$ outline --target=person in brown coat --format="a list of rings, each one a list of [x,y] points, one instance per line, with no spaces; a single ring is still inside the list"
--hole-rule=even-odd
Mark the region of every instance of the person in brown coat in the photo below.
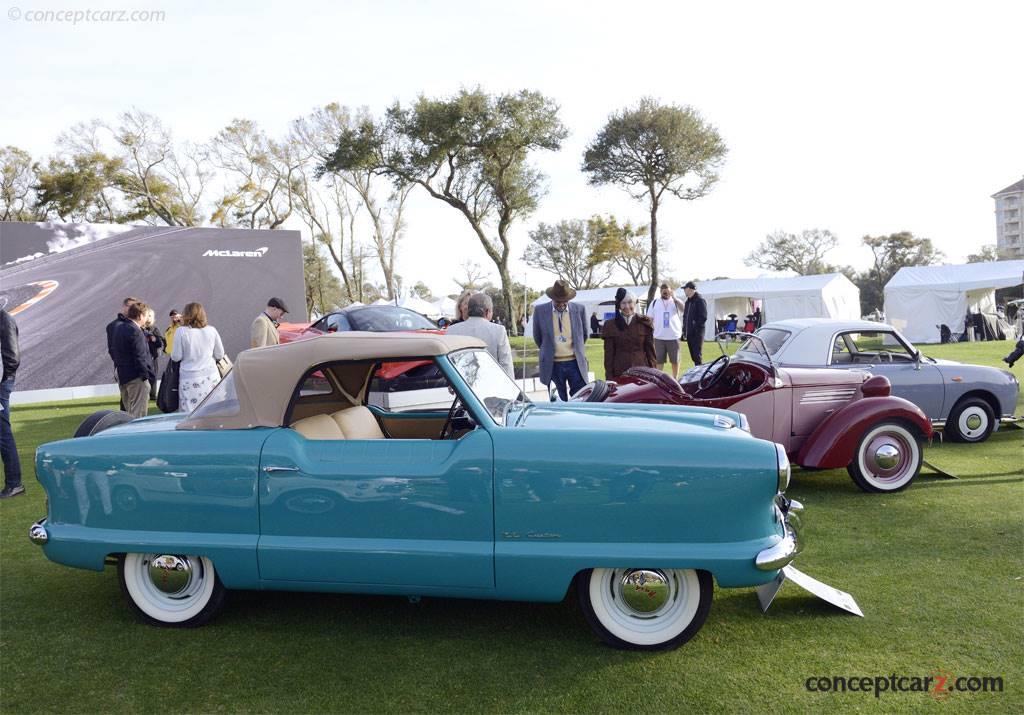
[[[604,352],[605,380],[615,379],[630,368],[639,366],[652,367],[657,366],[654,342],[654,329],[652,321],[648,316],[636,314],[636,297],[620,288],[616,294],[616,314],[614,320],[608,320],[603,324],[601,336],[604,340]]]

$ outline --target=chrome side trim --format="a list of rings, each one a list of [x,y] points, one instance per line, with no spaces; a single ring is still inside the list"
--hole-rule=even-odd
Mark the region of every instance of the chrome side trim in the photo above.
[[[292,466],[266,466],[262,469],[265,473],[284,472],[297,472],[301,470],[298,467]]]

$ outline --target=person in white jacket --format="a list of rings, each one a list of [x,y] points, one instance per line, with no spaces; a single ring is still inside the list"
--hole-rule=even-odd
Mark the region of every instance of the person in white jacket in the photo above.
[[[493,301],[486,293],[475,293],[468,298],[467,307],[468,318],[453,325],[446,332],[450,335],[460,335],[476,337],[484,341],[489,352],[509,376],[514,378],[512,353],[508,336],[503,326],[490,322],[493,315]]]
[[[184,311],[182,325],[175,333],[171,359],[180,362],[179,395],[179,410],[185,412],[190,412],[197,407],[221,379],[217,363],[225,354],[221,338],[216,329],[208,324],[207,315],[201,303],[193,302],[186,305]]]

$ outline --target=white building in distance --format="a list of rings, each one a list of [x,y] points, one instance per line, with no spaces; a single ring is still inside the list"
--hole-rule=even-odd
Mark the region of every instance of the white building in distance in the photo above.
[[[996,249],[999,259],[1017,259],[1024,258],[1024,235],[1022,231],[1022,211],[1024,211],[1024,177],[1022,179],[998,192],[991,197],[995,200],[995,213],[997,228],[997,236]]]

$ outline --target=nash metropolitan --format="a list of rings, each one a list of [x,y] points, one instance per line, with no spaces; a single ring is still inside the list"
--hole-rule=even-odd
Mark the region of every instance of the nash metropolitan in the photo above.
[[[787,367],[817,367],[848,370],[864,370],[889,378],[893,394],[916,404],[952,442],[983,442],[1001,425],[1020,421],[1015,414],[1019,385],[1015,376],[1007,370],[927,357],[891,325],[866,321],[841,321],[825,319],[794,319],[774,322],[763,326],[756,333],[768,347],[776,364]]]
[[[736,410],[743,415],[754,435],[781,444],[793,462],[805,468],[822,469],[845,467],[853,480],[863,491],[874,493],[901,491],[909,486],[922,468],[922,442],[931,438],[933,428],[921,410],[908,401],[891,395],[888,379],[858,371],[840,371],[777,367],[769,349],[759,335],[735,332],[718,334],[722,356],[687,373],[679,384],[657,368],[631,368],[614,382],[596,381],[583,387],[571,399],[576,402],[670,404]],[[732,337],[747,341],[733,358],[726,354],[721,340]]]
[[[579,403],[532,404],[474,338],[452,336],[350,333],[243,351],[232,370],[194,412],[131,420],[123,413],[99,412],[82,423],[78,437],[41,446],[36,455],[36,471],[48,497],[48,514],[31,528],[30,536],[54,562],[95,571],[116,563],[122,590],[144,621],[167,626],[198,626],[215,616],[230,589],[276,589],[559,602],[575,580],[583,613],[600,638],[617,647],[654,650],[674,647],[693,637],[709,614],[714,580],[722,587],[749,587],[772,583],[800,551],[798,505],[783,496],[791,473],[784,448],[746,432],[740,414],[722,410]],[[391,405],[382,374],[392,362],[430,360],[447,381],[442,403]]]

